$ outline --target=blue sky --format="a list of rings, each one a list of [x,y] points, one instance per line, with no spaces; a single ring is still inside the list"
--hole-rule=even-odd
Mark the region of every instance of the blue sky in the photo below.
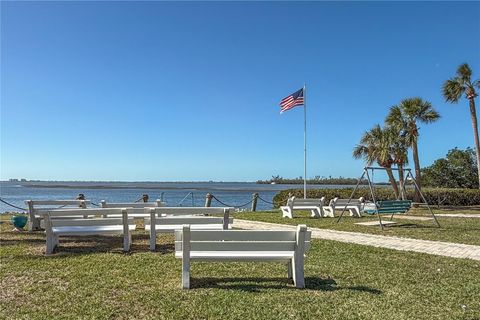
[[[303,175],[303,108],[299,107],[280,115],[278,101],[307,83],[308,143],[308,176],[359,176],[363,162],[351,158],[352,150],[364,131],[383,121],[389,107],[408,97],[419,96],[431,102],[443,117],[438,123],[421,126],[419,147],[421,166],[428,165],[454,147],[474,146],[467,100],[455,105],[446,104],[441,95],[441,84],[454,74],[458,64],[469,62],[476,78],[480,78],[480,2],[305,2],[301,3],[285,2],[138,2],[1,2],[1,179],[16,178],[59,180],[189,181],[200,180],[245,181],[268,178],[272,175],[294,177]]]

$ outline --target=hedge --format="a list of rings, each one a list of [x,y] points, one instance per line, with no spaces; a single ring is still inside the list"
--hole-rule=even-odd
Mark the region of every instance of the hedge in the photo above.
[[[459,206],[465,206],[480,205],[480,189],[439,188],[422,188],[422,191],[428,203],[432,205]],[[341,189],[315,189],[307,190],[307,198],[318,198],[325,197],[326,204],[335,197],[348,199],[354,188],[343,188]],[[276,208],[285,204],[290,193],[297,197],[303,197],[303,189],[288,189],[280,192],[274,196],[273,201]],[[385,188],[375,188],[375,195],[377,200],[395,200],[393,189]],[[363,197],[368,200],[372,199],[368,188],[361,187],[355,193],[354,198]],[[413,200],[414,189],[408,189],[406,195],[407,199]]]

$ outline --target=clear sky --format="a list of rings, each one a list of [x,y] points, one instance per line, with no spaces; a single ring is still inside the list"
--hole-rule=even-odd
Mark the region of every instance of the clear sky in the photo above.
[[[454,74],[458,64],[469,62],[476,78],[480,78],[480,2],[244,2],[38,2],[1,2],[1,179],[18,178],[56,180],[190,181],[199,180],[250,181],[274,176],[295,177],[303,175],[303,107],[297,107],[280,115],[278,101],[307,83],[308,176],[359,176],[363,162],[351,158],[352,150],[364,131],[383,121],[389,107],[408,97],[419,96],[431,102],[443,117],[436,124],[421,126],[419,147],[421,166],[428,165],[452,148],[474,146],[467,100],[455,105],[446,104],[441,95],[441,84]]]

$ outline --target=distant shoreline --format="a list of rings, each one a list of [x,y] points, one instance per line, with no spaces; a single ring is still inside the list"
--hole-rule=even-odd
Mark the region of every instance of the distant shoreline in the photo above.
[[[303,183],[288,183],[266,184],[251,182],[105,182],[107,181],[99,182],[88,181],[83,182],[77,181],[64,181],[60,183],[57,182],[43,181],[43,183],[31,182],[15,183],[16,186],[24,188],[39,189],[43,188],[50,189],[72,189],[113,190],[138,189],[163,190],[223,190],[235,192],[264,191],[271,187],[285,190],[290,188],[294,189],[303,187]],[[326,187],[327,189],[333,187],[353,187],[353,184],[343,184],[339,185],[325,184],[320,184],[308,183],[309,189]],[[239,187],[235,187],[238,183]],[[6,182],[11,184],[13,182]]]

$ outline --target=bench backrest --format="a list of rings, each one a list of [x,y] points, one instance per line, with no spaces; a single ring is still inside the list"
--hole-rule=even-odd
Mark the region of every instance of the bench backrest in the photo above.
[[[287,200],[287,206],[293,208],[296,206],[323,206],[324,201],[325,197],[318,199],[313,198],[307,199],[292,197]]]
[[[296,251],[298,248],[304,252],[310,248],[311,231],[307,231],[307,227],[304,225],[297,226],[297,230],[286,231],[272,230],[222,230],[218,231],[194,230],[190,230],[190,225],[184,225],[182,229],[175,232],[175,251],[183,251],[184,242],[189,244],[188,251],[263,251],[267,252],[272,251]]]
[[[47,230],[52,227],[71,226],[99,226],[116,225],[114,226],[133,224],[133,218],[128,218],[127,211],[125,208],[113,208],[111,209],[70,209],[46,211],[41,214],[45,219],[45,226]],[[97,216],[109,215],[113,215],[113,214],[121,216],[118,218],[100,218]],[[89,216],[89,218],[85,218],[85,216]]]
[[[223,208],[201,207],[191,207],[193,208],[178,207],[174,208],[170,207],[164,207],[160,208],[145,208],[145,212],[149,214],[149,218],[145,219],[145,224],[152,224],[152,219],[154,219],[154,225],[173,225],[196,224],[221,224],[224,229],[228,229],[229,224],[233,224],[233,220],[230,216],[230,212],[233,212],[233,208]],[[224,217],[205,216],[205,214],[222,214]]]
[[[59,209],[67,207],[84,208],[91,204],[90,200],[26,200],[25,203],[28,207],[29,213],[33,214],[42,211],[55,209]]]
[[[377,201],[377,208],[379,213],[405,213],[411,208],[412,202],[411,200],[387,200],[385,201]]]
[[[361,197],[357,199],[349,199],[345,199],[335,198],[331,200],[330,205],[330,206],[339,207],[337,208],[345,207],[348,203],[348,206],[361,206],[363,203],[365,198]]]
[[[165,205],[165,203],[163,203],[158,199],[154,202],[136,202],[116,203],[109,203],[104,200],[101,201],[101,207],[104,208],[136,208],[157,207],[161,207]]]
[[[155,215],[159,216],[163,216],[167,215],[171,216],[206,215],[225,215],[225,212],[229,214],[234,213],[234,208],[228,207],[158,207],[154,208],[144,209],[150,214],[152,209],[155,211]]]
[[[182,225],[187,224],[191,225],[200,224],[216,224],[223,225],[224,221],[224,217],[200,216],[163,216],[161,217],[156,217],[155,220],[156,225]],[[228,222],[229,224],[233,223],[233,218],[228,217]],[[146,223],[149,223],[150,219],[146,219]]]

